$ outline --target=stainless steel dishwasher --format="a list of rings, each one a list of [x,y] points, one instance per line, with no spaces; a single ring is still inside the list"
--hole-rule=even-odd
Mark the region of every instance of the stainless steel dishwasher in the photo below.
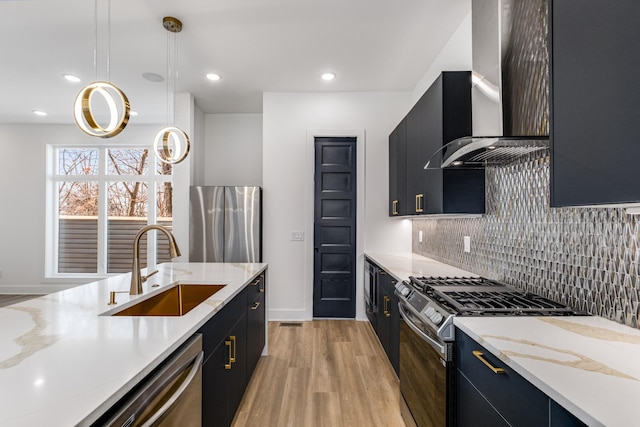
[[[105,422],[97,425],[119,427],[155,426],[162,427],[202,427],[202,364],[203,360],[202,339],[201,334],[196,334],[171,355],[165,362],[137,386],[129,397],[125,397],[110,412],[114,414]]]

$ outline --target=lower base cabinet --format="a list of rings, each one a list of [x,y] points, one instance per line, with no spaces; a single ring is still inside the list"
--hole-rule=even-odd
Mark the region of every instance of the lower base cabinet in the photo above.
[[[400,319],[398,308],[398,299],[394,293],[397,280],[386,271],[377,265],[370,259],[366,257],[365,268],[365,275],[371,282],[364,285],[375,287],[375,292],[372,293],[376,303],[376,307],[371,311],[367,311],[367,316],[395,372],[399,377]]]
[[[553,427],[580,427],[585,425],[544,393],[510,368],[478,343],[460,330],[456,330],[456,344],[455,348],[457,369],[456,376],[456,427],[499,427],[503,426],[530,427],[548,426]],[[488,365],[498,369],[504,369],[504,373],[497,373]]]
[[[398,299],[394,293],[396,280],[384,270],[381,269],[378,284],[378,299],[377,334],[388,358],[397,375],[399,376],[399,350],[400,344],[399,340],[400,330],[400,318],[398,310]]]
[[[266,322],[264,305],[265,277],[263,274],[242,291],[198,331],[203,334],[203,349],[205,353],[203,368],[203,391],[202,395],[203,426],[222,427],[230,426],[243,396],[249,380],[265,345],[265,330]]]

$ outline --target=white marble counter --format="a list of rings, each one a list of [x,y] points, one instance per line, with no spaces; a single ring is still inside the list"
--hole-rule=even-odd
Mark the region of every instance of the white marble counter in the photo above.
[[[365,255],[393,276],[396,280],[401,281],[406,280],[411,276],[418,277],[423,276],[446,277],[479,277],[477,275],[426,257],[411,253],[405,254],[367,253]]]
[[[596,316],[589,317],[459,317],[455,318],[455,325],[481,344],[505,363],[589,426],[626,427],[640,425],[640,406],[638,402],[640,395],[640,331]]]
[[[117,309],[107,305],[110,291],[129,291],[130,274],[125,274],[69,289],[0,309],[0,426],[59,426],[88,425],[153,369],[239,292],[267,266],[262,264],[166,263],[158,266],[159,272],[143,284],[144,295],[131,296],[127,293],[117,293]],[[175,281],[186,283],[218,283],[227,285],[203,303],[182,317],[123,317],[99,316],[104,312],[118,310],[152,294],[159,292]]]

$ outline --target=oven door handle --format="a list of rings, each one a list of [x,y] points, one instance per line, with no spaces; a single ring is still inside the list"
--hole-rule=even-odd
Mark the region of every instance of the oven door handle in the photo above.
[[[411,329],[434,348],[444,355],[445,353],[445,347],[437,341],[432,338],[419,329],[408,317],[402,303],[398,303],[399,312],[402,318]]]

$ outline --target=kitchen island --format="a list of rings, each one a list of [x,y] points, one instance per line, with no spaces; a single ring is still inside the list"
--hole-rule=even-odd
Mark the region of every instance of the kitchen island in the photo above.
[[[143,284],[143,295],[129,296],[130,274],[124,274],[97,281],[0,309],[0,422],[1,426],[57,426],[88,425],[122,397],[219,311],[253,280],[267,268],[267,264],[215,263],[166,263],[158,266],[159,271]],[[108,315],[172,286],[177,280],[181,283],[224,284],[223,288],[182,317],[121,317]],[[111,291],[124,292],[116,294],[117,305],[108,305]]]
[[[640,424],[640,406],[636,402],[640,392],[640,331],[598,316],[515,316],[455,316],[454,323],[456,329],[465,333],[504,363],[502,368],[513,370],[588,426],[626,427]],[[399,280],[405,280],[410,276],[476,276],[465,271],[416,254],[370,254],[366,255]]]

